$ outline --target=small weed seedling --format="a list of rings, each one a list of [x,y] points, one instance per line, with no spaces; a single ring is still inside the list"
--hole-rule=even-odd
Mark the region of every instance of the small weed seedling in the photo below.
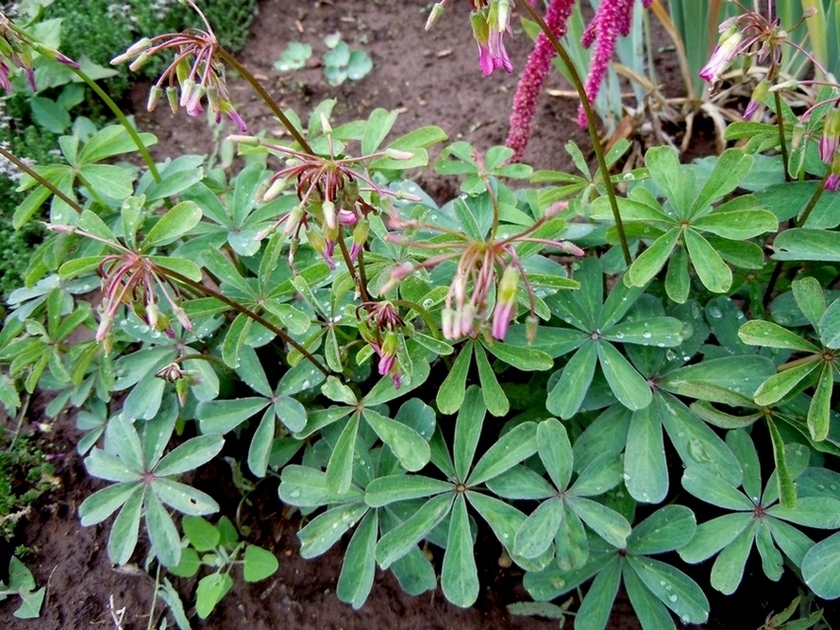
[[[264,579],[275,573],[279,564],[274,554],[260,547],[240,541],[238,533],[232,522],[226,517],[222,517],[216,526],[203,518],[187,516],[182,521],[183,530],[189,545],[182,552],[180,564],[168,570],[179,577],[193,578],[204,564],[215,571],[199,579],[196,595],[196,611],[201,619],[206,619],[221,600],[233,586],[234,581],[230,574],[231,569],[237,564],[243,564],[243,575],[246,582],[256,582]]]
[[[31,619],[39,617],[45,594],[45,587],[36,590],[34,577],[30,571],[17,557],[13,555],[9,567],[9,576],[8,583],[0,582],[0,602],[11,596],[19,596],[22,601],[18,609],[13,613],[14,617],[22,619]]]
[[[341,34],[337,32],[324,37],[324,42],[328,49],[324,54],[322,61],[327,82],[333,86],[338,86],[348,79],[355,81],[361,80],[373,69],[373,63],[368,54],[359,49],[351,50],[347,43],[341,39]],[[289,72],[303,68],[312,55],[312,49],[310,45],[299,42],[290,42],[273,66],[282,72]]]

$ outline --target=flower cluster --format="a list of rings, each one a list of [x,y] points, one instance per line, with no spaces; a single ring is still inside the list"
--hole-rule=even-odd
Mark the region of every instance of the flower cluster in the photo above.
[[[71,233],[103,243],[119,252],[102,257],[97,270],[102,280],[103,299],[100,308],[100,323],[95,336],[97,342],[104,342],[107,351],[109,333],[121,305],[125,304],[130,308],[153,329],[163,331],[170,335],[175,334],[170,327],[169,318],[161,312],[157,292],[161,293],[174,315],[185,329],[192,330],[192,324],[179,304],[179,290],[167,276],[164,270],[140,252],[129,249],[120,244],[70,226],[51,224],[47,227],[54,232]]]
[[[365,302],[356,309],[356,314],[360,333],[362,337],[379,357],[378,373],[383,376],[389,375],[396,389],[401,386],[401,370],[398,358],[398,353],[404,322],[391,302]],[[366,311],[366,317],[361,316],[362,311]]]
[[[79,68],[77,63],[56,50],[33,39],[4,14],[0,11],[0,84],[7,92],[12,90],[10,78],[12,67],[23,69],[32,92],[36,92],[34,65],[34,53],[38,53],[54,61],[58,61],[74,68]]]
[[[585,253],[573,243],[531,237],[532,233],[545,222],[545,217],[532,226],[512,236],[484,241],[473,240],[461,233],[445,231],[439,227],[414,221],[391,220],[391,227],[402,230],[421,228],[444,232],[456,239],[449,242],[432,244],[413,241],[405,236],[393,233],[388,235],[387,240],[422,250],[445,250],[419,263],[404,263],[393,269],[390,280],[381,288],[381,293],[387,293],[399,282],[421,268],[431,268],[447,260],[458,258],[457,268],[447,293],[441,315],[441,328],[445,338],[454,341],[466,336],[475,337],[490,323],[491,295],[495,292],[490,333],[496,340],[504,340],[511,322],[515,319],[520,281],[524,288],[530,304],[528,319],[529,339],[533,340],[536,329],[535,295],[516,251],[517,243],[536,242],[556,248],[565,253],[581,256]]]
[[[153,56],[165,50],[174,50],[174,60],[164,71],[150,90],[147,109],[153,112],[161,96],[165,93],[171,110],[175,113],[182,106],[191,117],[201,115],[204,111],[203,103],[205,99],[218,124],[223,115],[227,116],[244,134],[248,127],[234,107],[227,89],[224,66],[217,58],[220,48],[217,38],[202,12],[191,0],[186,0],[204,20],[205,30],[189,29],[182,33],[170,33],[142,39],[131,46],[125,53],[114,58],[111,62],[114,66],[131,60],[130,69],[136,72]],[[176,82],[181,89],[179,94]]]
[[[246,144],[261,144],[276,154],[286,159],[286,166],[273,174],[266,182],[260,195],[262,202],[276,199],[293,181],[299,202],[291,211],[282,215],[272,227],[255,236],[256,240],[261,240],[282,226],[284,234],[298,243],[303,229],[310,245],[321,254],[331,268],[335,268],[335,244],[344,247],[344,229],[352,228],[352,244],[347,256],[350,262],[355,262],[368,238],[368,215],[378,211],[366,198],[369,193],[381,197],[410,197],[390,190],[375,183],[359,166],[378,157],[388,157],[392,159],[408,159],[412,154],[391,149],[359,157],[338,157],[334,149],[329,122],[322,116],[322,128],[328,139],[329,154],[325,156],[316,155],[249,136],[230,136],[232,140]],[[294,246],[289,257],[293,259]]]
[[[716,91],[721,81],[721,77],[736,57],[743,56],[754,57],[759,65],[770,65],[766,75],[773,81],[777,76],[783,53],[782,45],[785,44],[798,50],[808,57],[819,67],[817,61],[790,38],[787,31],[781,27],[780,20],[769,15],[766,17],[757,11],[748,10],[742,6],[743,13],[728,19],[719,25],[720,38],[709,60],[699,73],[700,77],[709,83],[712,92]],[[813,8],[805,11],[800,21],[789,30],[794,30],[806,19],[815,13]],[[773,3],[767,3],[771,8]]]

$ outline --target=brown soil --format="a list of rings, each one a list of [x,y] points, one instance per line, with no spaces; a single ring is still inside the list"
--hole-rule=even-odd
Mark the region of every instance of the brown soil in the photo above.
[[[247,48],[238,58],[265,83],[278,103],[304,114],[324,98],[337,98],[335,123],[366,116],[374,106],[401,110],[392,138],[426,123],[442,126],[452,140],[463,138],[482,150],[504,142],[516,76],[497,72],[485,80],[478,69],[476,50],[469,31],[467,2],[455,2],[429,34],[423,28],[430,2],[415,0],[392,3],[381,0],[262,0]],[[241,579],[206,622],[195,621],[195,627],[212,628],[357,629],[556,628],[558,623],[508,615],[506,604],[526,598],[519,570],[499,568],[500,547],[494,540],[480,546],[479,561],[483,590],[475,607],[463,611],[449,604],[439,591],[414,598],[404,593],[390,573],[379,572],[370,599],[359,612],[336,600],[334,591],[343,553],[340,547],[309,562],[298,557],[298,517],[278,502],[275,480],[264,480],[250,497],[240,522],[251,530],[252,541],[272,547],[281,561],[279,573],[259,584],[246,584]],[[40,620],[21,622],[10,617],[17,601],[0,603],[4,626],[11,629],[147,628],[154,582],[141,568],[144,558],[139,551],[130,566],[114,569],[105,549],[109,525],[83,529],[78,522],[77,505],[102,484],[88,478],[74,446],[79,436],[71,417],[63,416],[49,437],[64,490],[51,496],[23,529],[21,539],[35,551],[27,560],[39,585],[47,585],[48,593]],[[338,30],[351,46],[364,48],[373,59],[374,69],[365,79],[333,88],[324,81],[322,68],[315,65],[284,75],[272,66],[290,40],[311,43],[317,60],[324,51],[323,36]],[[586,150],[588,139],[575,123],[577,100],[542,96],[526,160],[537,168],[572,169],[562,145],[571,138]],[[157,157],[214,151],[214,141],[203,119],[190,119],[182,112],[174,118],[165,106],[148,116],[144,109],[148,86],[138,85],[132,95],[140,127],[158,134]],[[241,80],[232,84],[232,96],[253,132],[264,128],[279,136],[279,125]],[[197,483],[208,485],[233,519],[238,497],[218,497],[219,488],[233,489],[229,469],[220,463],[204,473]],[[424,173],[417,181],[439,200],[453,196],[458,184]],[[532,44],[518,27],[508,47],[516,69],[522,69]],[[638,628],[628,604],[621,597],[611,620],[611,629]],[[672,53],[663,53],[658,76],[668,82],[676,76]],[[769,608],[781,608],[790,600],[767,602],[750,604],[760,620]],[[195,582],[174,579],[189,610]],[[562,80],[552,75],[546,88],[569,89]],[[756,627],[722,622],[709,627]],[[665,88],[678,96],[679,85]]]

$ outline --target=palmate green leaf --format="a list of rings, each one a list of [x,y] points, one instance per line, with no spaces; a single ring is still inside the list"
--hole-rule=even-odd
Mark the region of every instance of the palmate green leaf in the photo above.
[[[432,497],[409,518],[379,538],[376,548],[376,559],[382,569],[387,569],[391,564],[404,556],[442,520],[450,510],[455,493]]]
[[[633,531],[627,540],[627,549],[629,553],[636,555],[653,555],[679,549],[693,539],[696,529],[696,521],[693,513],[689,508],[679,505],[665,505],[643,521],[633,527]]]
[[[633,320],[629,320],[601,330],[601,335],[604,339],[618,343],[628,343],[651,346],[664,347],[676,347],[682,343],[683,322],[675,318],[662,316]]]
[[[622,404],[632,410],[642,409],[650,405],[652,398],[651,390],[645,379],[611,343],[604,341],[596,345],[600,366],[613,393]]]
[[[468,500],[473,507],[490,526],[496,537],[510,555],[514,556],[514,543],[516,534],[522,526],[526,518],[522,512],[508,503],[480,493],[468,491],[466,495]],[[549,564],[552,555],[550,550],[546,554],[533,560],[527,561],[520,557],[516,558],[516,562],[528,570],[540,570]]]
[[[613,557],[611,562],[600,570],[586,593],[575,618],[575,630],[603,630],[606,626],[620,584],[621,570],[617,557]]]
[[[308,508],[337,503],[362,501],[364,497],[362,491],[355,487],[351,487],[347,493],[340,495],[328,488],[325,473],[319,470],[305,466],[297,465],[288,465],[283,468],[281,475],[281,483],[278,490],[280,499],[286,503],[299,507]]]
[[[355,412],[342,430],[334,447],[327,466],[325,478],[328,490],[341,496],[348,492],[351,486],[356,443],[360,422],[360,412]]]
[[[219,504],[205,493],[185,484],[166,479],[156,478],[151,484],[151,489],[160,499],[164,503],[185,514],[195,516],[210,514],[219,511]]]
[[[81,523],[85,527],[99,523],[110,516],[136,493],[142,494],[143,484],[139,482],[119,483],[99,490],[85,499],[79,507],[79,515]]]
[[[451,369],[438,390],[436,397],[436,403],[439,411],[445,415],[451,415],[461,408],[464,398],[466,386],[466,380],[470,365],[473,352],[472,346],[474,342],[469,342],[462,348]]]
[[[465,498],[463,495],[456,497],[452,512],[447,539],[447,546],[444,556],[441,573],[441,585],[444,595],[449,601],[457,606],[465,608],[471,606],[478,597],[479,585],[477,570]]]
[[[270,402],[267,398],[257,397],[239,398],[198,403],[196,413],[201,431],[206,434],[213,433],[224,434],[229,432],[264,409]]]
[[[792,293],[796,305],[814,328],[818,330],[820,329],[819,323],[827,308],[826,297],[818,280],[812,277],[805,277],[794,280],[791,284]],[[774,316],[776,313],[776,309],[774,309]]]
[[[750,355],[725,357],[703,361],[699,363],[674,370],[664,375],[657,383],[660,388],[676,394],[692,396],[695,386],[712,385],[724,390],[733,390],[738,394],[750,396],[761,383],[776,373],[775,364],[766,357]],[[734,401],[718,399],[719,402],[732,405]]]
[[[416,499],[453,491],[454,487],[452,483],[418,475],[406,475],[400,474],[378,477],[370,482],[365,489],[365,502],[371,507],[381,507],[397,501]]]
[[[548,411],[564,420],[572,417],[578,410],[588,390],[593,378],[597,361],[597,344],[591,340],[584,343],[576,352],[562,370],[561,376],[549,393],[546,403]]]
[[[108,542],[108,555],[111,562],[117,565],[122,565],[128,562],[136,546],[138,538],[141,514],[146,492],[141,491],[131,495],[120,511],[112,526]]]
[[[556,487],[561,490],[567,488],[573,468],[573,458],[571,446],[565,427],[555,419],[551,418],[539,423],[537,427],[537,441],[539,456],[549,476]]]
[[[131,469],[121,458],[95,447],[84,461],[86,469],[91,476],[114,482],[127,482],[140,481],[142,474],[142,469]]]
[[[632,567],[623,569],[622,576],[623,583],[634,612],[644,629],[671,630],[676,628],[672,618],[667,609],[642,582],[635,571]]]
[[[822,314],[816,327],[819,332],[821,342],[826,348],[835,349],[840,348],[840,299],[833,301],[825,310]]]
[[[415,596],[433,590],[437,587],[437,578],[434,568],[429,560],[416,545],[404,556],[391,565],[390,569],[394,574],[403,590],[410,595]]]
[[[536,558],[547,551],[552,544],[563,519],[564,511],[563,501],[559,498],[553,498],[540,504],[525,520],[516,534],[513,547],[514,557],[519,556],[526,558]]]
[[[689,206],[681,203],[684,195],[683,189],[685,170],[681,167],[677,153],[673,148],[665,146],[651,148],[646,152],[644,160],[650,175],[674,207],[679,217],[688,212]]]
[[[756,209],[752,208],[727,211],[722,209],[711,214],[692,220],[692,227],[698,230],[711,233],[727,239],[736,240],[745,240],[767,232],[775,232],[778,228],[778,220],[770,211]]]
[[[81,214],[77,220],[76,225],[78,229],[88,233],[110,243],[118,243],[117,239],[110,227],[95,213],[86,209]]]
[[[619,513],[604,505],[595,501],[581,497],[570,498],[566,501],[568,508],[572,511],[599,536],[612,545],[618,548],[625,548],[626,540],[632,529],[629,522]]]
[[[738,335],[743,342],[749,345],[795,350],[814,353],[819,352],[819,348],[796,334],[773,322],[761,320],[752,320],[742,325],[738,331]]]
[[[136,144],[122,125],[109,125],[98,132],[86,142],[78,157],[78,164],[89,164],[100,161],[106,158],[136,150]],[[158,141],[152,133],[142,132],[139,136],[146,146],[151,146]]]
[[[682,572],[670,565],[652,558],[633,556],[628,556],[627,562],[645,585],[663,604],[669,608],[685,622],[696,624],[707,622],[710,607],[708,600],[697,583]]]
[[[664,228],[673,224],[674,220],[664,212],[658,204],[654,205],[643,200],[631,198],[617,198],[619,210],[622,218],[625,222],[659,223],[657,227]],[[592,218],[600,220],[613,220],[612,209],[608,197],[597,197],[590,206]]]
[[[771,405],[782,399],[821,365],[819,357],[813,356],[806,362],[778,373],[764,381],[754,394],[755,404],[762,406]]]
[[[87,183],[85,187],[93,190],[106,197],[121,201],[132,195],[134,191],[133,184],[134,177],[128,169],[116,165],[96,164],[82,166],[79,170],[78,177]]]
[[[453,447],[455,471],[458,480],[464,481],[467,477],[471,468],[483,426],[486,409],[482,399],[480,389],[474,385],[468,388],[459,412],[456,422]]]
[[[757,521],[753,519],[746,528],[730,543],[721,551],[713,565],[710,580],[713,588],[727,595],[734,593],[742,580],[746,562],[753,544],[757,527]]]
[[[505,343],[497,342],[491,344],[481,343],[487,351],[503,362],[516,368],[523,371],[543,371],[551,369],[554,364],[550,356],[541,350],[534,348],[529,348],[515,347]]]
[[[650,405],[644,409],[634,412],[631,418],[625,450],[624,465],[625,484],[629,493],[635,500],[646,503],[659,503],[667,496],[668,486],[668,473],[661,425],[657,413],[657,406]]]
[[[233,578],[227,573],[218,572],[203,577],[199,582],[196,591],[196,612],[201,619],[206,619],[212,612],[215,607],[224,597],[229,592],[233,585]]]
[[[772,540],[772,535],[766,519],[759,522],[755,540],[758,551],[762,561],[762,567],[765,574],[771,581],[777,581],[781,578],[784,567],[784,561],[781,553],[774,544]]]
[[[804,581],[812,591],[822,598],[831,600],[840,598],[840,533],[835,533],[812,547],[805,555],[802,561],[802,577]]]
[[[738,148],[730,148],[717,157],[711,175],[693,201],[689,214],[693,216],[701,212],[715,200],[720,198],[735,190],[751,170],[754,160],[753,156]]]
[[[533,454],[537,451],[537,442],[536,438],[537,428],[536,422],[524,422],[509,431],[499,438],[484,454],[475,466],[466,483],[472,488],[504,472]]]
[[[322,554],[330,548],[368,511],[368,507],[362,503],[355,503],[347,505],[341,505],[327,510],[312,520],[297,533],[301,544],[300,553],[303,558],[312,558]]]
[[[564,517],[555,536],[555,565],[564,571],[577,571],[585,566],[590,556],[590,551],[588,535],[580,518],[574,512],[564,507]]]
[[[694,268],[701,282],[706,288],[715,293],[724,293],[729,290],[732,283],[732,272],[717,252],[706,239],[693,229],[685,229],[684,234],[684,240]]]
[[[222,346],[222,359],[227,366],[234,369],[240,365],[240,351],[245,345],[250,335],[254,320],[239,312],[226,332]]]
[[[373,584],[376,563],[375,554],[376,543],[379,526],[377,513],[371,510],[364,518],[354,533],[346,550],[336,589],[336,594],[341,601],[351,604],[356,611],[365,603]]]
[[[264,413],[250,443],[247,460],[250,471],[257,477],[264,477],[266,473],[270,454],[275,434],[276,425],[275,418],[275,410],[269,407]],[[305,414],[303,423],[305,425]]]
[[[761,472],[758,454],[751,438],[746,432],[738,431],[729,431],[726,436],[726,442],[738,460],[743,473],[742,486],[745,493],[756,503],[761,494]]]
[[[504,416],[509,412],[510,404],[487,358],[485,351],[481,345],[475,344],[475,358],[478,369],[481,392],[488,411],[493,415],[498,417]]]
[[[166,383],[163,379],[157,377],[155,372],[149,372],[134,387],[126,398],[123,407],[123,412],[127,417],[145,420],[150,420],[158,414],[161,405]]]
[[[623,481],[622,464],[617,453],[604,452],[590,462],[580,472],[577,478],[567,492],[568,496],[583,497],[591,497],[600,495],[618,486]]]
[[[808,412],[807,423],[812,439],[816,441],[825,440],[828,436],[831,417],[831,403],[834,381],[834,366],[830,363],[824,363],[821,370],[813,397]]]
[[[165,566],[175,566],[179,563],[181,554],[180,536],[171,517],[156,494],[152,493],[146,493],[146,499],[144,503],[146,529],[154,552],[160,562]]]
[[[795,507],[789,508],[778,505],[773,505],[767,509],[767,513],[777,518],[802,526],[823,529],[835,529],[840,528],[840,500],[830,497],[799,497]]]
[[[685,471],[682,478],[682,485],[689,493],[706,502],[730,510],[742,510],[751,511],[755,506],[751,500],[727,481],[718,476],[717,472],[712,470],[707,466],[689,466]]]
[[[412,472],[418,471],[430,461],[431,454],[429,444],[417,431],[406,425],[386,417],[370,409],[364,409],[363,414],[364,418],[383,443],[387,444],[405,469]]]
[[[523,500],[541,500],[555,495],[557,490],[540,475],[527,466],[518,465],[486,482],[487,488],[497,495],[506,499]]]
[[[695,564],[703,561],[711,557],[728,545],[750,525],[753,520],[752,514],[747,512],[729,513],[698,525],[694,535],[688,543],[677,550],[682,560],[690,564]]]
[[[286,395],[279,395],[273,406],[273,413],[291,432],[296,433],[301,431],[305,428],[307,420],[307,413],[305,407],[298,401]],[[267,428],[265,431],[273,437],[273,428],[270,432]]]
[[[210,434],[192,438],[177,447],[163,457],[155,468],[155,475],[161,477],[181,474],[199,467],[214,458],[221,450],[224,445],[224,438],[218,434]]]
[[[644,287],[663,267],[671,255],[681,234],[680,228],[675,227],[670,229],[658,238],[633,262],[624,278],[626,283],[636,287]]]
[[[773,241],[775,253],[771,258],[778,260],[840,262],[840,232],[803,228],[793,228],[781,232]]]

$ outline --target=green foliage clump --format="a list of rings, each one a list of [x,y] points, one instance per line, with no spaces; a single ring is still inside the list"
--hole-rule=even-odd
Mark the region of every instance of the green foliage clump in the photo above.
[[[0,433],[0,539],[10,540],[14,534],[15,527],[25,512],[43,495],[55,487],[57,482],[54,476],[54,467],[45,459],[44,454],[34,439],[26,436],[19,437],[15,440],[9,440]]]

